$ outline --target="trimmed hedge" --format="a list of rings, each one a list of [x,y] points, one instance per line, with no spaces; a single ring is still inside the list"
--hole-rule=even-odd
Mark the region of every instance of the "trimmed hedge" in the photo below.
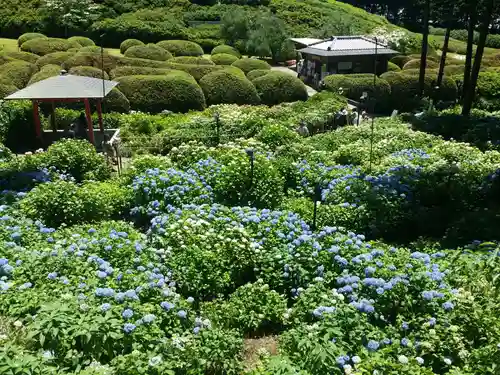
[[[416,69],[412,69],[400,70],[401,74],[407,74],[419,76],[420,73],[420,69],[418,68],[414,68]],[[426,75],[434,76],[435,78],[436,80],[439,70],[438,68],[434,68],[432,69],[426,68]]]
[[[231,65],[240,58],[233,55],[224,53],[220,53],[218,54],[211,55],[211,57],[212,61],[217,65]]]
[[[6,55],[0,54],[0,65],[10,62],[17,61],[17,60],[13,58]]]
[[[5,51],[0,51],[0,55],[8,57],[16,60],[20,60],[28,62],[34,64],[41,57],[39,56],[28,52],[24,52],[10,51],[11,52]]]
[[[447,75],[451,76],[459,74],[463,74],[465,70],[465,65],[446,65],[444,69],[444,73]]]
[[[100,69],[95,67],[89,66],[77,66],[72,68],[71,68],[68,73],[73,75],[84,76],[102,79],[103,77],[103,71]],[[109,75],[104,71],[104,79],[108,80],[109,79]]]
[[[1,84],[0,82],[0,99],[2,99],[18,90],[15,86],[6,84]]]
[[[401,68],[397,65],[396,64],[389,61],[388,64],[388,71],[397,71],[395,72],[401,71]]]
[[[40,38],[36,39],[32,39],[27,41],[21,45],[21,50],[26,52],[30,52],[42,56],[46,55],[50,53],[69,50],[71,48],[81,48],[81,46],[75,42],[71,42],[65,39],[55,38]]]
[[[301,100],[304,101],[308,99],[308,94],[305,84],[299,79],[286,73],[278,72],[271,72],[264,76],[257,78],[253,81],[262,103],[269,105],[273,105],[285,102],[292,102]]]
[[[439,62],[439,56],[435,55],[427,55],[427,61],[430,61]],[[419,54],[412,54],[407,57],[409,57],[413,60],[419,60],[420,62],[421,56],[420,54]]]
[[[130,103],[126,96],[117,88],[115,86],[108,94],[105,98],[103,102],[103,111],[107,112],[111,112],[128,113],[130,110]]]
[[[121,67],[118,67],[110,71],[109,76],[113,79],[117,77],[136,75],[161,75],[166,74],[172,71],[171,69],[159,68],[154,68],[134,66],[125,66]],[[188,75],[190,74],[184,73]]]
[[[183,64],[168,62],[168,68],[175,70],[180,70],[189,74],[197,81],[200,81],[204,76],[208,74],[222,69],[222,67],[213,65],[203,65]]]
[[[258,104],[260,101],[259,96],[255,87],[248,79],[239,75],[231,73],[227,71],[219,71],[205,75],[200,81],[200,85],[204,93],[208,105],[219,104],[225,103],[242,105],[247,104]]]
[[[203,110],[206,106],[203,92],[199,85],[192,79],[187,79],[184,75],[180,75],[173,72],[166,75],[159,76],[149,75],[143,75],[119,77],[115,79],[120,83],[119,88],[129,100],[132,109],[156,113],[165,110],[169,110],[175,112],[186,112],[190,110]]]
[[[142,67],[163,68],[167,68],[170,61],[160,61],[137,58],[121,57],[115,56],[114,58],[117,66],[137,66]]]
[[[259,69],[255,70],[253,70],[249,72],[248,71],[247,78],[251,81],[252,81],[257,78],[264,76],[271,72],[271,70]]]
[[[66,61],[75,55],[75,53],[71,52],[54,52],[39,58],[36,63],[39,69],[46,65],[55,65],[62,66],[65,61]]]
[[[212,61],[203,57],[187,56],[178,56],[180,57],[175,57],[169,62],[181,64],[200,65],[214,65],[216,64]]]
[[[373,75],[363,74],[359,74],[341,75],[338,74],[325,77],[324,82],[327,90],[337,93],[342,89],[343,95],[358,102],[364,91],[368,92],[370,98],[375,98],[377,107],[379,109],[386,110],[385,106],[389,99],[391,94],[391,88],[388,82],[382,78],[377,78],[375,82],[376,84],[374,89],[373,82]]]
[[[14,61],[4,64],[0,66],[0,77],[9,80],[12,84],[14,86],[20,89],[25,87],[28,83],[33,74],[37,72],[38,70],[37,66],[33,64],[23,61]]]
[[[130,47],[134,46],[138,46],[145,45],[143,42],[137,39],[125,39],[120,45],[120,51],[123,55]]]
[[[270,70],[271,66],[266,62],[261,60],[249,58],[244,58],[234,62],[232,65],[240,69],[246,74],[253,70]]]
[[[43,34],[39,33],[27,33],[23,34],[18,38],[17,43],[19,47],[24,43],[30,40],[41,38],[47,38],[47,36]]]
[[[84,47],[91,46],[95,46],[95,42],[91,39],[86,37],[80,36],[75,36],[68,38],[68,41],[73,43],[73,42],[77,43],[81,46]]]
[[[408,56],[403,55],[399,55],[394,57],[389,61],[395,64],[401,68],[407,63],[412,60],[412,58]]]
[[[485,71],[480,73],[478,78],[477,87],[477,91],[478,95],[484,98],[489,99],[496,99],[500,98],[500,72],[489,71]]]
[[[391,72],[383,75],[383,78],[391,85],[391,96],[390,105],[394,108],[402,110],[412,110],[419,106],[421,101],[418,97],[419,79],[418,75]],[[443,76],[443,81],[440,90],[436,92],[436,90],[432,87],[432,83],[436,80],[436,75],[426,75],[425,80],[424,94],[428,97],[433,95],[436,100],[451,101],[457,100],[458,90],[455,81],[451,78],[447,76]]]
[[[39,81],[46,79],[50,77],[59,75],[61,71],[61,66],[57,65],[50,64],[48,65],[43,66],[41,70],[33,75],[28,83],[28,85],[30,85]]]
[[[165,61],[172,58],[172,54],[166,50],[154,44],[149,44],[147,45],[137,45],[129,47],[124,54],[125,57],[134,58],[140,58],[159,61]]]
[[[196,43],[188,41],[182,40],[165,40],[156,44],[160,47],[168,51],[174,56],[203,56],[203,50],[201,46]]]
[[[403,66],[403,70],[413,69],[417,69],[421,67],[420,66],[421,61],[416,59],[408,62]],[[426,64],[426,68],[434,69],[439,67],[439,64],[436,62],[431,60],[427,60]]]
[[[64,69],[68,71],[73,67],[84,66],[92,66],[102,70],[102,66],[104,63],[104,70],[107,72],[116,67],[117,63],[116,58],[108,54],[104,54],[102,57],[100,53],[84,52],[78,52],[66,60],[63,64]]]
[[[231,46],[227,45],[218,45],[220,46],[216,46],[211,52],[211,55],[223,54],[227,54],[232,55],[238,58],[241,58],[241,55],[238,50]]]
[[[97,53],[101,53],[101,47],[97,46],[93,45],[95,46],[86,46],[82,47],[76,51],[74,52],[86,52]],[[108,53],[105,49],[104,52],[105,54]]]

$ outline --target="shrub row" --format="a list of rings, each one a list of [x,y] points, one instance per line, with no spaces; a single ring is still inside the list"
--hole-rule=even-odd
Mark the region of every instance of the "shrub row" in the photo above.
[[[26,52],[30,52],[37,55],[42,56],[46,55],[53,52],[66,51],[72,48],[81,48],[82,46],[76,42],[58,38],[34,38],[36,39],[31,39],[25,42],[21,45],[21,50]]]
[[[172,58],[172,54],[169,51],[154,44],[150,44],[146,45],[135,45],[128,47],[124,53],[125,57],[138,58],[160,61],[165,61]]]

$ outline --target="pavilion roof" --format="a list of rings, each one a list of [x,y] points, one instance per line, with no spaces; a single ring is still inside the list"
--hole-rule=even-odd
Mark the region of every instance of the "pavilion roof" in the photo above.
[[[4,98],[6,100],[21,100],[26,99],[30,100],[73,99],[98,98],[104,98],[114,87],[118,85],[118,82],[83,76],[79,76],[67,74],[51,77],[28,86]]]
[[[398,52],[389,48],[384,44],[368,37],[360,36],[337,36],[308,45],[307,47],[298,51],[303,53],[320,56],[348,56],[373,55],[376,53],[380,55],[396,55]]]

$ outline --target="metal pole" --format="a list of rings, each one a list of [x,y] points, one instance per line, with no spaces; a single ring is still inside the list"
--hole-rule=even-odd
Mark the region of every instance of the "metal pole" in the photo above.
[[[101,56],[101,60],[102,80],[102,93],[101,112],[101,117],[102,115],[102,111],[104,103],[105,95],[105,78],[104,59],[103,39],[105,33],[104,33],[100,35],[100,39],[101,49],[100,48]]]
[[[376,87],[377,69],[378,47],[378,40],[376,36],[375,39],[375,52],[374,73],[373,84],[372,115],[371,127],[370,146],[369,174],[371,174],[372,170],[373,148],[374,125],[375,109],[375,102],[376,98],[375,97]]]
[[[315,231],[317,227],[317,209],[318,201],[322,200],[321,199],[321,187],[319,183],[317,183],[315,187],[314,198],[314,206],[313,217],[312,230]]]

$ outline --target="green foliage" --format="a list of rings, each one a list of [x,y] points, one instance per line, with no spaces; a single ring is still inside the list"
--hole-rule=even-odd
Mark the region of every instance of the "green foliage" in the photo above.
[[[18,88],[24,88],[28,83],[32,75],[38,71],[38,69],[36,65],[23,61],[14,61],[0,65],[0,78],[8,80],[14,86]]]
[[[465,70],[465,66],[463,65],[446,65],[444,69],[444,73],[447,75],[452,76],[462,74],[462,76]]]
[[[107,73],[111,70],[116,67],[118,58],[115,57],[108,54],[101,55],[100,53],[86,52],[79,52],[74,54],[64,61],[62,65],[65,70],[69,71],[71,68],[81,66],[87,66],[94,67],[100,69],[104,69]]]
[[[234,56],[238,58],[241,58],[241,55],[238,50],[237,51],[234,47],[227,45],[218,45],[211,51],[211,55],[224,54],[229,54]]]
[[[165,41],[158,42],[157,45],[162,48],[170,52],[174,56],[203,56],[203,49],[197,44],[193,42],[181,40],[163,40]]]
[[[187,73],[193,77],[199,82],[205,75],[215,72],[224,70],[236,74],[242,73],[244,75],[241,70],[236,68],[232,66],[223,66],[209,65],[191,64],[187,64],[173,63],[169,62],[168,65],[169,68],[179,71],[179,70]]]
[[[84,76],[102,79],[103,78],[107,80],[109,79],[109,78],[108,74],[104,71],[95,67],[89,66],[77,66],[71,68],[68,73],[73,75]]]
[[[178,56],[180,57],[176,57],[172,58],[170,62],[177,64],[202,65],[215,65],[216,63],[208,59],[203,57],[191,56]]]
[[[257,78],[267,75],[269,72],[270,74],[270,70],[262,69],[255,69],[257,70],[253,70],[247,73],[247,78],[251,81],[252,81]]]
[[[129,194],[127,190],[109,182],[102,182],[98,183],[94,182],[86,183],[80,186],[75,183],[61,180],[42,184],[33,189],[22,202],[21,209],[28,217],[39,218],[45,223],[53,227],[57,227],[63,224],[68,225],[91,222],[113,218],[124,212],[129,202]]]
[[[26,42],[33,39],[46,38],[47,38],[47,36],[43,34],[39,33],[24,33],[18,38],[17,43],[20,48],[25,42]]]
[[[4,99],[3,98],[17,91],[19,90],[15,87],[15,86],[7,84],[0,83],[0,98]]]
[[[126,49],[125,54],[124,52],[125,57],[136,58],[148,59],[150,60],[165,61],[172,58],[172,54],[166,50],[154,44],[149,44],[145,45],[133,45]]]
[[[278,72],[270,72],[269,74],[255,79],[252,82],[256,87],[258,95],[263,103],[269,105],[274,105],[280,103],[307,100],[308,96],[307,90],[303,82],[297,78],[286,73]]]
[[[106,97],[103,102],[103,110],[107,112],[111,112],[128,113],[130,110],[130,103],[127,97],[117,88],[113,88]]]
[[[42,56],[46,55],[50,53],[57,52],[66,51],[74,47],[81,47],[78,43],[74,42],[70,42],[69,40],[57,38],[39,38],[35,39],[32,39],[25,42],[20,46],[21,50],[26,52],[30,52],[34,54]]]
[[[36,61],[36,65],[40,68],[41,68],[46,65],[56,65],[60,66],[66,61],[75,55],[75,53],[73,52],[54,52],[45,55],[41,57]]]
[[[118,67],[110,71],[110,77],[113,79],[117,77],[125,76],[138,75],[161,75],[166,74],[172,71],[171,69],[155,68],[135,66],[125,66],[121,67]],[[190,75],[186,73],[186,77],[189,78]],[[177,71],[181,74],[183,72]]]
[[[41,69],[41,70],[34,74],[33,75],[30,79],[28,83],[28,85],[44,80],[51,77],[59,75],[61,71],[61,67],[59,65],[49,64],[48,65],[44,65]]]
[[[30,63],[35,64],[36,62],[39,58],[39,56],[31,53],[25,52],[11,51],[7,52],[3,51],[0,51],[0,55],[12,58],[12,59],[25,61]]]
[[[403,66],[403,70],[414,69],[420,68],[420,60],[416,60],[416,59],[408,62]],[[426,67],[426,68],[431,69],[435,69],[439,67],[439,65],[438,63],[431,60],[427,60]]]
[[[221,53],[217,54],[213,54],[211,57],[212,61],[217,65],[231,65],[235,62],[239,59],[235,56],[231,54]]]
[[[338,93],[340,92],[347,97],[356,101],[359,101],[364,92],[368,92],[369,99],[375,99],[377,107],[378,108],[383,110],[386,106],[391,94],[391,87],[385,79],[381,78],[377,78],[374,87],[373,75],[359,74],[353,74],[349,75],[331,75],[325,78],[324,82],[327,90]]]
[[[141,67],[162,68],[167,68],[169,61],[161,61],[151,60],[139,58],[119,57],[115,57],[114,60],[117,66],[137,66]],[[113,59],[110,60],[113,61]]]
[[[115,78],[120,82],[120,89],[130,102],[131,108],[148,112],[159,112],[166,109],[176,112],[186,112],[190,110],[202,110],[205,106],[205,100],[203,92],[196,82],[192,79],[187,79],[183,73],[182,75],[171,72],[162,76],[127,76]]]
[[[231,65],[240,69],[246,74],[253,70],[269,70],[271,69],[270,65],[266,62],[261,60],[250,58],[243,58],[241,59],[236,61]]]
[[[95,42],[91,39],[86,37],[80,36],[75,36],[68,38],[69,43],[70,42],[75,42],[81,46],[84,47],[91,46],[95,46]]]
[[[200,85],[204,93],[208,105],[225,103],[232,104],[232,103],[241,105],[246,104],[258,104],[260,100],[255,87],[246,77],[235,74],[225,71],[218,71],[205,75],[200,81]]]
[[[141,41],[137,39],[125,39],[120,45],[120,51],[123,55],[130,47],[135,46],[140,46],[145,44]]]
[[[394,63],[389,61],[388,64],[388,71],[394,71],[396,72],[401,71],[401,68],[397,65]]]
[[[248,36],[250,24],[249,19],[247,13],[243,9],[236,7],[228,9],[222,16],[221,19],[221,26],[220,33],[221,37],[225,40],[226,44],[233,46],[240,42],[246,43]]]
[[[394,57],[389,61],[395,64],[401,68],[403,68],[405,64],[412,60],[413,59],[408,56],[403,55],[399,55]]]

